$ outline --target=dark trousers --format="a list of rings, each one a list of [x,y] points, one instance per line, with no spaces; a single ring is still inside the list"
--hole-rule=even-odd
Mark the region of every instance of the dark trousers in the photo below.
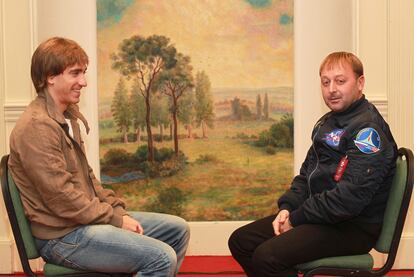
[[[333,225],[307,224],[298,226],[278,236],[275,236],[272,225],[275,215],[272,215],[243,226],[233,232],[229,240],[229,247],[233,256],[242,267],[248,276],[255,277],[297,276],[297,272],[293,267],[298,264],[325,257],[368,253],[373,248],[380,232],[381,224],[364,224],[352,222],[346,222]]]

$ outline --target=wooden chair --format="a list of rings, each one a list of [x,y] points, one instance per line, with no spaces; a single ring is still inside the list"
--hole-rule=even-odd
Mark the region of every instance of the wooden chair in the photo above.
[[[29,221],[26,218],[18,189],[14,182],[12,177],[8,170],[8,155],[5,155],[1,160],[1,167],[0,171],[1,175],[1,182],[2,192],[6,208],[19,255],[24,272],[26,276],[33,277],[37,276],[32,270],[29,261],[31,259],[35,259],[40,257],[36,247],[34,238],[31,232]],[[43,273],[46,277],[65,276],[100,277],[109,276],[131,276],[131,274],[121,273],[106,273],[81,271],[57,265],[47,263],[45,264]]]
[[[387,254],[387,259],[385,263],[381,268],[373,269],[374,262],[372,256],[368,253],[361,255],[331,257],[320,259],[295,266],[300,271],[304,273],[304,277],[308,277],[316,275],[347,276],[384,276],[390,271],[395,261],[399,244],[405,221],[410,201],[413,188],[414,162],[413,154],[411,150],[404,148],[399,148],[395,174],[387,203],[382,230],[379,238],[374,248],[381,253]]]

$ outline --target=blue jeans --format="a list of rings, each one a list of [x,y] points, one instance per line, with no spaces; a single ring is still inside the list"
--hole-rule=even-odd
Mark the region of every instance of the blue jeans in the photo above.
[[[179,217],[165,214],[142,212],[129,212],[129,215],[140,222],[144,230],[144,236],[139,234],[109,225],[85,225],[58,239],[46,240],[36,239],[39,251],[46,262],[82,270],[102,272],[121,272],[136,273],[140,277],[160,277],[175,276],[184,258],[190,237],[189,227],[186,221]]]

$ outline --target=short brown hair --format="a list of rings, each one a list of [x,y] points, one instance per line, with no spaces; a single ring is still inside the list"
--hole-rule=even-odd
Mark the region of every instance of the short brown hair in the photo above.
[[[320,66],[319,73],[320,76],[322,71],[322,70],[327,67],[328,68],[332,68],[332,66],[340,64],[347,63],[351,66],[356,78],[358,78],[363,75],[364,75],[363,65],[359,58],[352,53],[346,52],[334,52],[330,54],[323,60],[323,61]]]
[[[47,85],[47,79],[48,77],[61,74],[66,68],[77,64],[84,65],[88,65],[88,57],[84,50],[74,41],[69,39],[58,37],[53,37],[39,44],[32,57],[31,66],[31,77],[37,93],[44,89]]]

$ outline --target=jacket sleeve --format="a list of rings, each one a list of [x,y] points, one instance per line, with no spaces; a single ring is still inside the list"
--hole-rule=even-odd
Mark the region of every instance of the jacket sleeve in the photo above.
[[[93,172],[92,168],[89,165],[89,176],[91,179],[94,186],[95,191],[100,201],[105,202],[111,205],[114,209],[116,213],[122,216],[128,213],[125,210],[126,206],[125,204],[120,198],[116,197],[116,196],[113,190],[103,188],[102,185]]]
[[[312,149],[309,149],[305,160],[302,164],[299,175],[295,176],[292,182],[290,189],[288,190],[279,198],[278,203],[279,210],[287,209],[290,212],[299,208],[303,203],[309,196],[309,192],[306,175],[307,170],[310,161],[313,157],[312,153]]]
[[[25,150],[19,153],[19,158],[25,172],[34,185],[37,192],[48,209],[61,217],[69,219],[78,224],[111,224],[120,227],[122,224],[122,217],[114,213],[114,209],[110,203],[100,201],[99,197],[90,197],[84,191],[77,189],[72,181],[72,174],[68,169],[68,164],[62,149],[62,144],[67,142],[62,136],[62,132],[59,130],[60,126],[55,122],[51,120],[33,120],[31,124],[24,130],[25,134],[20,136],[18,142],[22,145],[18,148]]]
[[[378,126],[372,126],[377,132],[380,139],[381,145],[377,152],[365,153],[360,150],[356,145],[356,134],[362,129],[357,129],[355,133],[347,143],[347,154],[349,162],[342,178],[337,184],[335,188],[314,195],[306,200],[301,207],[294,211],[290,215],[290,220],[293,226],[309,223],[319,223],[332,224],[351,219],[359,215],[364,208],[370,204],[375,194],[380,190],[389,190],[381,186],[389,185],[384,182],[386,178],[394,168],[396,155],[396,147],[394,143],[388,141],[386,136]]]

